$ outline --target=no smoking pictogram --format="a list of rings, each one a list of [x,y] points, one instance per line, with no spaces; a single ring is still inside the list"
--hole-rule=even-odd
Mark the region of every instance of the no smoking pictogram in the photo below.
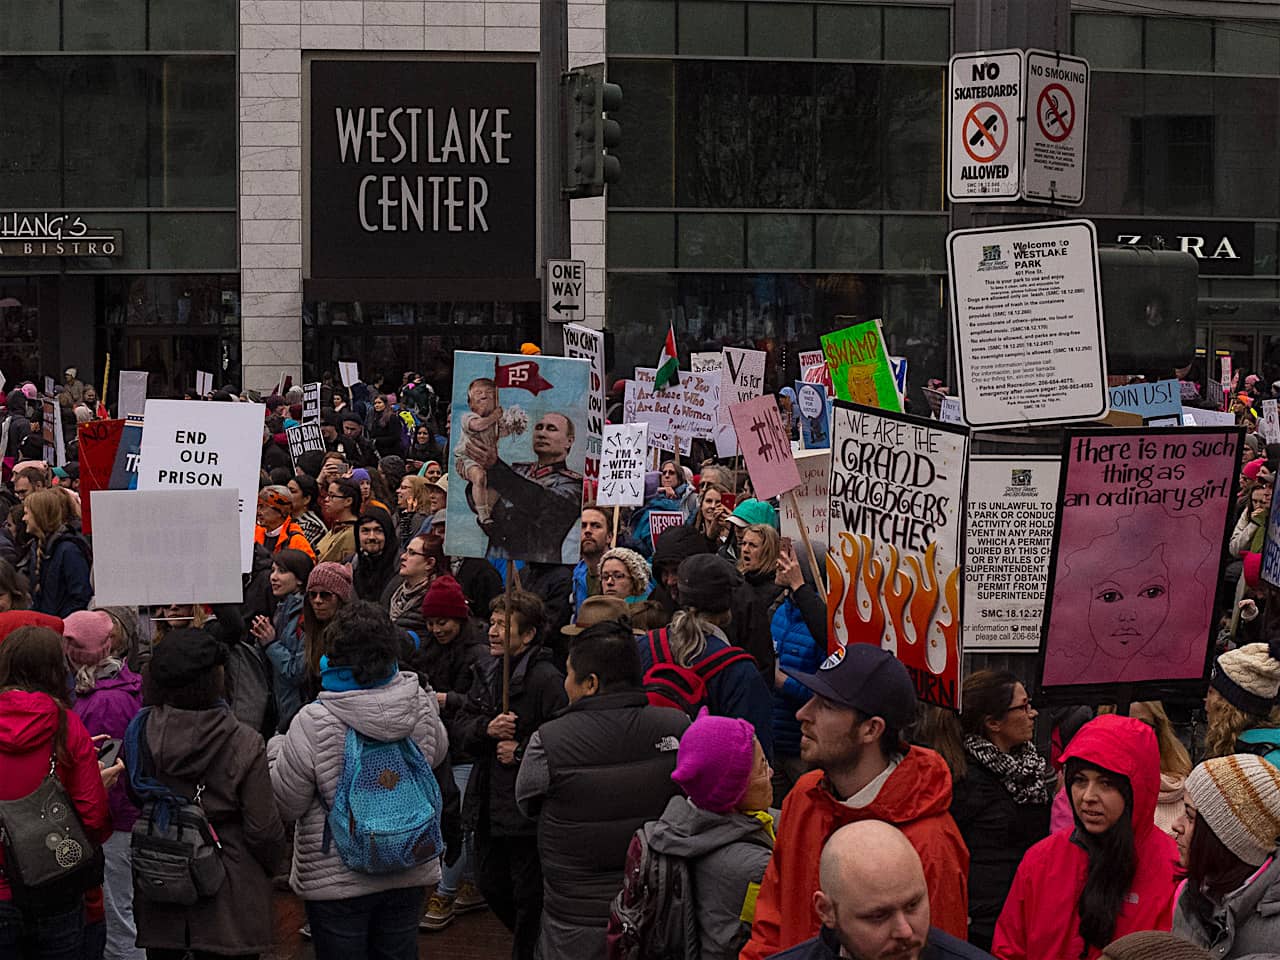
[[[1049,140],[1056,143],[1064,140],[1070,135],[1075,123],[1075,105],[1070,93],[1063,85],[1055,83],[1047,86],[1039,94],[1037,106],[1037,120],[1042,134]]]
[[[1008,124],[1004,113],[1001,108],[991,101],[984,101],[974,105],[969,111],[965,118],[962,129],[962,141],[966,152],[976,163],[989,163],[997,159],[1003,151],[1008,139]]]

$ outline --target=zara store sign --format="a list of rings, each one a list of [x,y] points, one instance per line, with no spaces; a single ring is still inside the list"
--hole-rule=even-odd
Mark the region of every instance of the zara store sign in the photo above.
[[[1125,221],[1096,218],[1099,240],[1107,238],[1110,242],[1186,252],[1198,259],[1201,275],[1249,276],[1255,272],[1254,257],[1254,226],[1252,222],[1229,222],[1142,220]]]
[[[310,276],[314,278],[495,277],[525,278],[535,276],[536,210],[536,66],[532,61],[346,60],[315,59],[310,70]]]

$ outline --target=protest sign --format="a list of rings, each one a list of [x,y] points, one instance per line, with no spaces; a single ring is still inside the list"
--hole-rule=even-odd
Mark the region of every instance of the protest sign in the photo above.
[[[145,412],[148,372],[144,371],[120,371],[118,386],[118,415],[122,418],[127,418],[133,416],[143,416]]]
[[[796,498],[786,497],[779,501],[781,535],[796,540],[802,539],[800,524],[801,520],[813,540],[819,541],[814,544],[816,553],[823,556],[829,541],[829,519],[830,501],[829,497],[830,449],[798,452],[795,459],[800,478],[800,485],[794,492]]]
[[[197,490],[229,489],[239,492],[241,571],[251,570],[254,539],[255,515],[265,410],[265,404],[207,402],[153,399],[149,401],[138,469],[137,488],[142,491],[170,489]]]
[[[829,395],[833,393],[832,383],[830,373],[822,350],[813,350],[811,351],[799,351],[798,357],[802,380],[822,384],[827,390]]]
[[[951,232],[947,242],[951,296],[952,334],[958,373],[955,381],[966,422],[973,427],[992,428],[1098,420],[1108,414],[1107,366],[1095,226],[1088,220],[1008,225]]]
[[[349,388],[360,382],[359,368],[357,362],[349,362],[339,361],[338,363],[340,378],[344,386]]]
[[[298,468],[298,460],[301,455],[310,451],[323,453],[326,449],[325,443],[319,423],[302,423],[295,426],[289,427],[285,430],[289,453],[296,472]]]
[[[644,501],[647,443],[647,423],[629,424],[605,424],[598,496],[597,503],[603,506],[640,506]]]
[[[100,490],[111,489],[111,476],[126,421],[119,420],[96,420],[79,424],[77,433],[78,438],[82,532],[92,534],[92,516],[93,494]]]
[[[1141,416],[1144,425],[1161,426],[1177,426],[1181,424],[1182,406],[1179,381],[1171,379],[1154,382],[1128,384],[1109,388],[1111,409]]]
[[[64,466],[66,462],[65,446],[60,406],[57,400],[51,397],[41,397],[42,411],[41,430],[44,452],[43,459],[52,466]]]
[[[1236,425],[1236,415],[1228,411],[1183,408],[1183,424],[1189,426],[1201,426],[1230,427]]]
[[[901,401],[878,319],[870,320],[847,327],[821,337],[824,354],[836,398],[896,412],[901,412]]]
[[[651,543],[656,547],[657,540],[662,533],[671,528],[683,526],[685,522],[685,515],[679,511],[652,511],[648,514],[650,525],[650,533]]]
[[[1225,544],[1231,525],[1242,431],[1236,428],[1067,429],[1064,438],[1064,457],[1044,618],[1040,689],[1050,691],[1055,699],[1078,704],[1096,696],[1121,696],[1127,700],[1157,699],[1169,691],[1204,692],[1200,684],[1211,656],[1216,625],[1214,602]]]
[[[963,649],[968,653],[979,651],[1031,652],[1038,651],[1059,481],[1060,457],[972,455],[969,462],[966,543]]]
[[[1274,587],[1280,588],[1280,508],[1274,508],[1269,511],[1260,575],[1262,580]]]
[[[676,432],[677,419],[683,415],[683,382],[670,385],[659,393],[654,390],[656,369],[636,367],[634,379],[627,381],[624,391],[624,423],[644,423],[648,425],[648,444],[650,448],[675,452],[678,439],[680,453],[687,455],[691,452],[691,435],[687,430],[682,436]]]
[[[53,376],[44,376],[44,388],[43,392],[45,396],[53,396],[55,392],[56,386]]]
[[[724,347],[722,351],[723,370],[721,388],[721,423],[730,424],[729,408],[763,394],[767,355],[764,351],[733,347]],[[723,432],[717,435],[717,455],[723,457],[733,456],[739,453],[733,432]]]
[[[706,372],[720,372],[723,365],[723,354],[719,352],[695,352],[690,354],[690,370],[695,373]]]
[[[238,527],[226,521],[237,511],[240,494],[232,488],[187,490],[99,491],[95,494],[94,568],[95,606],[147,606],[169,604],[241,603],[243,598]],[[199,562],[192,562],[192,546],[198,546]]]
[[[587,360],[591,366],[587,416],[587,434],[585,438],[584,481],[584,500],[594,499],[600,470],[602,442],[602,430],[605,419],[605,365],[603,332],[576,324],[566,324],[563,329],[565,357]]]
[[[591,366],[589,361],[558,357],[459,352],[454,354],[450,477],[445,552],[451,556],[577,564],[580,544],[579,522],[587,444]]]
[[[1258,430],[1266,443],[1280,443],[1280,411],[1276,400],[1265,400],[1261,402],[1262,414],[1258,424]]]
[[[806,449],[816,449],[827,448],[830,444],[828,402],[827,390],[822,384],[798,381],[794,384],[797,400],[796,406],[800,424],[802,446]]]
[[[908,363],[907,358],[891,356],[889,359],[896,386],[900,397],[905,396],[907,387],[907,377]]]
[[[964,422],[960,398],[943,395],[940,399],[939,419],[943,422],[956,424],[960,424]]]
[[[722,427],[732,432],[732,424],[722,424],[720,421],[721,369],[681,373],[681,399],[677,415],[673,420],[673,426],[680,434],[714,441]]]
[[[317,382],[303,384],[303,401],[301,423],[319,423],[321,414],[321,384]]]
[[[960,681],[963,514],[969,437],[966,428],[837,400],[833,410],[830,494],[831,553],[828,558],[829,647],[865,641],[890,650],[907,667],[921,701],[953,709],[960,708]]]
[[[1233,383],[1232,369],[1233,361],[1230,353],[1219,357],[1220,365],[1221,382],[1224,384],[1229,384]]]
[[[792,453],[788,433],[782,422],[774,395],[764,395],[730,407],[730,413],[755,496],[762,500],[768,500],[795,489],[801,482]]]
[[[138,470],[144,422],[141,418],[129,418],[125,422],[111,473],[109,489],[118,490],[137,489]]]
[[[1206,383],[1206,399],[1209,403],[1213,404],[1216,409],[1222,410],[1226,405],[1226,394],[1224,385],[1221,381],[1209,378]]]
[[[213,374],[205,371],[197,371],[196,376],[196,395],[199,397],[206,397],[213,392]]]

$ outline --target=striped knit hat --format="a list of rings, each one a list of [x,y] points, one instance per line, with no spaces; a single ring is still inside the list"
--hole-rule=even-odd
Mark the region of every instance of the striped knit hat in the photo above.
[[[1205,822],[1228,849],[1247,865],[1260,866],[1273,854],[1280,839],[1280,771],[1261,757],[1245,754],[1237,754],[1204,761],[1193,770],[1186,781],[1185,792],[1197,809],[1197,817]]]

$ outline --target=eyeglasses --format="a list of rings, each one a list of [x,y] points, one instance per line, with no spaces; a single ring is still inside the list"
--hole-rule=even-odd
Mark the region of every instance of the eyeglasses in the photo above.
[[[600,580],[603,582],[610,582],[630,579],[630,575],[626,573],[616,572],[600,573]]]
[[[316,600],[327,601],[336,597],[337,596],[333,592],[321,590],[316,590],[312,591],[307,591],[306,596],[312,600]]]
[[[429,555],[424,551],[420,551],[407,548],[402,552],[406,555],[411,555],[420,557],[425,559]]]
[[[1010,713],[1015,712],[1021,712],[1028,716],[1029,716],[1033,709],[1033,703],[1029,698],[1025,703],[1012,706],[1006,711]]]

